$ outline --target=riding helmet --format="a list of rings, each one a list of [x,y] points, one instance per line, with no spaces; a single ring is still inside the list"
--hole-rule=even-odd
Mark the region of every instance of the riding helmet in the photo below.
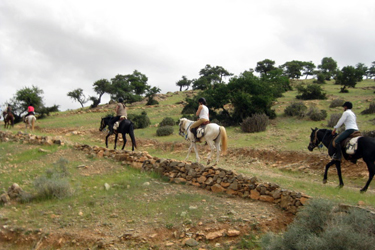
[[[351,102],[345,102],[342,107],[347,107],[347,109],[352,109],[353,106]]]
[[[206,101],[205,98],[201,97],[202,98],[199,98],[198,102],[203,103],[205,105],[206,105]]]
[[[123,103],[124,100],[121,96],[118,101],[121,103]]]

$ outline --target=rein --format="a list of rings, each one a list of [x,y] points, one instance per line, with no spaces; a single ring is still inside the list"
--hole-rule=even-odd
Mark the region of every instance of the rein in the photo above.
[[[188,133],[190,126],[195,122],[190,122],[190,123],[187,128],[186,131],[187,131],[186,135],[185,132],[182,132],[182,136],[186,139],[184,140],[187,140],[188,134]]]
[[[313,143],[316,145],[320,143],[321,144],[317,146],[319,149],[323,147],[323,144],[322,146],[325,136],[326,138],[327,132],[326,130],[323,137],[323,138],[319,143],[319,141],[317,137],[317,134],[319,130],[317,130],[316,129],[314,138]]]

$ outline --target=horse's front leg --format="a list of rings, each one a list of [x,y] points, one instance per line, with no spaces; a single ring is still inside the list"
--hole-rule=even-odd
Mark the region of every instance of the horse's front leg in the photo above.
[[[324,177],[323,180],[323,184],[326,184],[327,182],[327,177],[329,168],[334,164],[335,164],[335,161],[334,160],[330,160],[332,161],[328,163],[325,167]]]
[[[109,133],[106,137],[105,144],[106,144],[106,148],[108,148],[108,138],[110,135]]]
[[[126,134],[124,133],[122,134],[123,140],[123,145],[122,149],[123,151],[126,144],[127,140],[126,138]]]
[[[188,153],[185,159],[185,162],[187,160],[190,154],[191,150],[193,146],[193,142],[192,141],[189,147],[188,152]]]
[[[365,185],[360,191],[361,193],[366,192],[374,176],[375,172],[375,167],[374,162],[368,161],[364,161],[366,162],[369,173],[369,178]]]
[[[198,152],[197,145],[194,141],[194,143],[192,143],[196,154],[196,159],[198,163],[200,162],[200,158]]]

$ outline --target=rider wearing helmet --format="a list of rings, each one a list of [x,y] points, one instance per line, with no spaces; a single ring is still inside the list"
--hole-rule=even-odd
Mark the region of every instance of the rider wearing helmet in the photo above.
[[[192,130],[198,128],[201,124],[205,123],[209,123],[209,110],[206,105],[207,105],[205,98],[201,97],[198,101],[199,105],[198,109],[196,113],[196,116],[198,116],[198,120],[193,123],[190,127],[190,131],[194,133],[194,134],[196,138],[196,130]]]
[[[120,120],[120,118],[123,119],[127,119],[127,113],[125,104],[123,103],[124,101],[124,99],[120,97],[117,104],[115,109],[116,115],[113,119],[111,119],[109,123],[109,127],[110,133],[113,133],[113,126],[116,122]]]
[[[335,142],[335,146],[336,150],[334,156],[333,154],[333,159],[336,160],[341,160],[341,148],[340,143],[347,138],[354,132],[359,130],[356,121],[356,116],[352,110],[351,110],[353,106],[351,102],[345,102],[342,107],[344,107],[344,111],[342,115],[332,132],[332,136],[336,134],[336,129],[340,128],[344,123],[345,127],[345,131],[340,134],[336,137]]]

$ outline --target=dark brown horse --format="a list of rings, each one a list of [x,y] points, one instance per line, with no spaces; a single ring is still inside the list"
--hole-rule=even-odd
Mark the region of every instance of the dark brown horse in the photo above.
[[[369,175],[368,180],[365,185],[360,191],[362,192],[366,192],[375,174],[375,139],[370,137],[360,137],[358,140],[358,147],[354,155],[349,156],[343,149],[343,155],[345,159],[354,162],[358,159],[362,158],[366,164],[368,169]],[[332,144],[334,137],[332,134],[332,130],[314,128],[310,135],[310,142],[308,148],[311,152],[316,147],[320,147],[320,145],[324,145],[328,150],[328,154],[331,156],[333,155],[334,151]],[[323,181],[324,185],[327,181],[328,170],[332,165],[336,166],[340,184],[339,185],[340,188],[344,186],[341,171],[341,161],[333,160],[326,165],[325,170]]]
[[[4,122],[4,128],[9,128],[14,126],[14,117],[12,113],[9,113],[9,114],[5,111],[3,112]]]

